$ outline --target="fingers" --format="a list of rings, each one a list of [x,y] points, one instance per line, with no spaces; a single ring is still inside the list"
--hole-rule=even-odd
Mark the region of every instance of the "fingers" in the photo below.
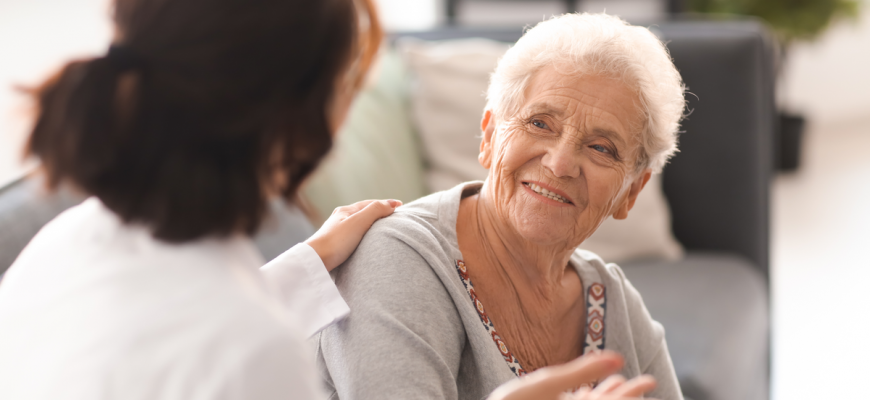
[[[343,213],[347,216],[353,215],[369,206],[373,203],[380,202],[386,202],[390,207],[394,208],[402,205],[402,201],[391,199],[389,200],[365,200],[354,203],[350,205],[338,207],[334,209],[331,215],[334,215],[338,213]]]
[[[656,381],[652,376],[646,375],[641,375],[621,384],[610,392],[608,394],[614,397],[636,398],[655,389],[656,385]]]
[[[369,200],[367,204],[358,211],[351,214],[346,218],[351,219],[355,219],[354,224],[361,224],[369,227],[375,220],[391,215],[395,208],[402,204],[399,200]],[[362,202],[353,204],[355,206]]]
[[[361,210],[373,202],[378,200],[364,200],[345,206],[336,207],[331,214],[334,215],[337,213],[344,213],[349,216]]]
[[[367,231],[377,219],[390,215],[394,209],[402,204],[399,200],[366,200],[346,206],[336,208],[333,213],[306,243],[314,249],[323,262],[326,269],[330,271],[345,261],[354,251]]]
[[[608,394],[613,392],[626,382],[626,378],[621,375],[612,375],[599,384],[595,389],[596,393],[604,394]]]
[[[623,365],[622,357],[616,353],[608,351],[604,351],[599,353],[583,356],[563,365],[542,368],[519,379],[503,385],[494,391],[490,397],[491,400],[523,400],[558,399],[565,392],[606,377],[618,371]]]
[[[590,400],[592,397],[591,393],[591,389],[587,387],[584,387],[572,393],[566,392],[564,396],[564,400]],[[600,400],[599,398],[594,400]]]
[[[580,357],[568,363],[558,366],[544,368],[543,370],[549,373],[549,377],[541,384],[556,393],[561,392],[575,388],[585,383],[593,382],[611,375],[621,369],[623,364],[622,357],[616,353],[608,351],[607,351]]]
[[[565,397],[566,400],[622,400],[639,399],[646,393],[655,388],[655,380],[650,376],[646,375],[640,376],[628,381],[622,375],[612,375],[596,386],[594,390],[583,388],[575,392],[568,397]]]
[[[639,398],[656,387],[655,379],[647,375],[640,376],[627,381],[623,376],[613,374],[623,367],[623,358],[610,350],[597,353],[583,356],[563,365],[543,368],[516,380],[506,383],[495,390],[488,399],[493,400],[543,400],[547,399],[560,400],[609,400]],[[596,381],[608,377],[594,389],[582,388],[572,393],[566,393],[582,385]]]

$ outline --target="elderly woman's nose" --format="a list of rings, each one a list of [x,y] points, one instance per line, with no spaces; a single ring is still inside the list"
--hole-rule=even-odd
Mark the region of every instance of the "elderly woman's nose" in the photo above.
[[[542,165],[553,173],[554,177],[569,177],[574,178],[580,176],[580,155],[578,154],[574,145],[566,143],[562,143],[549,149],[542,159]]]

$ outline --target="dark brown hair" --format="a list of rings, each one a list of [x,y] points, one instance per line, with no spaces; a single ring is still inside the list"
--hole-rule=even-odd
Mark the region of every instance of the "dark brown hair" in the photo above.
[[[112,49],[103,57],[69,63],[36,92],[39,112],[26,152],[39,158],[52,188],[66,182],[96,197],[125,221],[147,225],[156,238],[170,242],[183,242],[211,235],[223,236],[237,232],[254,233],[265,216],[269,197],[276,194],[292,200],[302,180],[309,175],[333,144],[329,109],[338,85],[349,84],[358,89],[381,40],[381,31],[371,1],[333,0],[116,0],[114,14],[116,37]]]

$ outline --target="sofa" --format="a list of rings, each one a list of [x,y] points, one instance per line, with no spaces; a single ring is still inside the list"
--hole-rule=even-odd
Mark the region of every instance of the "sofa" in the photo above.
[[[687,97],[691,113],[684,122],[679,152],[662,173],[660,188],[668,208],[668,235],[680,244],[679,254],[657,257],[640,256],[618,262],[643,297],[650,312],[665,328],[670,351],[684,395],[692,400],[767,399],[769,375],[769,190],[773,164],[772,147],[774,129],[773,44],[765,27],[753,19],[722,21],[663,21],[650,27],[664,39],[691,93]],[[306,185],[302,194],[309,212],[275,201],[269,221],[254,240],[267,260],[310,235],[321,217],[335,205],[366,198],[398,198],[407,202],[432,190],[439,177],[426,175],[439,160],[426,155],[427,142],[417,135],[419,118],[413,99],[415,87],[413,73],[402,67],[403,57],[391,49],[385,57],[392,57],[392,62],[383,62],[376,73],[391,80],[397,90],[387,90],[371,84],[355,103],[347,123],[334,152]],[[38,175],[31,174],[0,188],[0,273],[4,272],[33,235],[54,216],[84,199],[68,189],[47,194]],[[519,39],[523,29],[445,27],[423,32],[404,32],[391,35],[389,48],[399,48],[402,41],[442,41],[476,38],[507,44]]]

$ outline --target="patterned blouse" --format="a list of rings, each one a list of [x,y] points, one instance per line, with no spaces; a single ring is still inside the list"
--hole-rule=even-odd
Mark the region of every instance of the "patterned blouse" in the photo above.
[[[605,343],[604,335],[605,331],[606,291],[602,284],[595,282],[586,288],[587,319],[585,329],[585,339],[582,354],[584,355],[604,349]],[[492,322],[488,317],[481,301],[476,295],[473,285],[469,277],[466,264],[461,260],[455,260],[455,267],[466,290],[476,310],[485,329],[491,336],[494,343],[497,347],[511,371],[518,377],[526,374],[525,370],[498,334]]]

